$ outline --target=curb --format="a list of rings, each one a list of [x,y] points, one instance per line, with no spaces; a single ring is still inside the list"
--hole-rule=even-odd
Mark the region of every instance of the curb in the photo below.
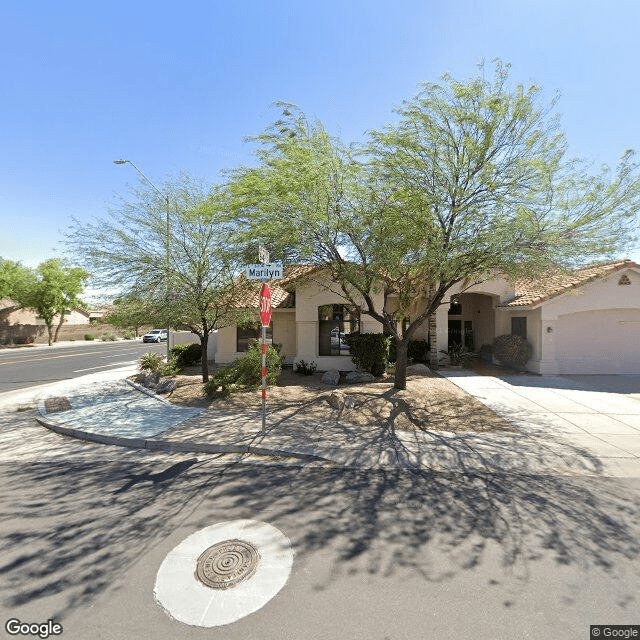
[[[332,462],[331,460],[319,456],[263,447],[254,447],[250,445],[234,445],[208,444],[189,441],[178,442],[174,441],[102,435],[62,426],[58,424],[36,417],[36,421],[53,432],[85,441],[117,446],[134,449],[144,449],[152,451],[165,451],[171,453],[223,453],[251,454],[261,456],[290,457],[309,462]]]

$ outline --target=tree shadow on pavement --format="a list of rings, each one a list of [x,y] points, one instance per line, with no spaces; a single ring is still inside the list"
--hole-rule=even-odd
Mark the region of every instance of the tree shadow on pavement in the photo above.
[[[176,542],[171,537],[176,530],[191,532],[218,522],[242,518],[268,521],[289,536],[299,563],[319,550],[327,553],[328,573],[316,581],[315,588],[322,589],[343,572],[387,575],[410,570],[428,581],[442,581],[478,566],[490,545],[498,544],[504,567],[517,567],[526,581],[527,566],[551,556],[558,565],[578,565],[612,573],[622,564],[637,571],[640,552],[640,500],[618,484],[602,479],[596,489],[588,479],[475,471],[442,473],[426,470],[360,470],[306,466],[296,467],[186,460],[179,467],[170,456],[156,460],[88,462],[71,458],[60,462],[4,464],[0,467],[4,489],[0,501],[3,537],[0,548],[2,582],[0,601],[15,616],[23,606],[35,610],[55,602],[56,611],[46,616],[55,619],[90,606],[98,595],[122,580],[132,565],[169,552]],[[442,562],[435,562],[425,549],[436,550]],[[137,483],[137,478],[163,480]]]

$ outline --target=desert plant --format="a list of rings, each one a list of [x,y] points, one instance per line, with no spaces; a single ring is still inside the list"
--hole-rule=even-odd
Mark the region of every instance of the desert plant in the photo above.
[[[131,340],[135,338],[135,333],[133,332],[134,331],[128,330],[123,333],[123,339],[127,340]]]
[[[115,334],[111,333],[110,333],[102,336],[101,340],[104,341],[116,341],[117,338],[116,338]]]
[[[454,366],[459,366],[464,364],[476,357],[475,353],[468,350],[463,344],[451,344],[447,350],[440,350],[440,353],[444,354],[444,358],[441,358],[440,361],[446,360],[448,359],[450,364]]]
[[[182,344],[173,346],[170,351],[170,359],[175,359],[176,365],[182,369],[185,367],[196,365],[200,363],[202,355],[202,346],[198,343],[193,343],[189,344]]]
[[[150,352],[142,356],[140,360],[139,369],[142,371],[148,371],[154,373],[159,372],[160,367],[164,364],[164,360],[161,354],[155,353]]]
[[[317,366],[314,361],[308,363],[303,360],[301,360],[296,363],[296,373],[300,375],[310,376],[314,374],[316,370]]]
[[[531,357],[533,349],[530,343],[520,336],[507,334],[507,335],[498,336],[493,343],[493,354],[500,362],[507,366],[514,368],[523,368]]]
[[[235,391],[239,391],[245,389],[256,388],[261,384],[262,376],[262,355],[260,342],[256,340],[250,343],[246,353],[229,366],[219,369],[209,381],[203,385],[203,394],[212,395],[220,390],[220,394],[226,397]],[[266,383],[271,385],[276,383],[282,370],[282,357],[275,346],[268,346],[266,355],[267,369]]]
[[[95,340],[96,336],[96,335],[91,333],[87,333],[84,335],[84,339],[87,341],[91,341]]]

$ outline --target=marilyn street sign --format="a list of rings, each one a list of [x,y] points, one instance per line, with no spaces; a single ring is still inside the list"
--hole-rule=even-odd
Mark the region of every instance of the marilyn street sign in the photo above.
[[[265,280],[282,279],[283,275],[283,270],[282,263],[271,263],[269,264],[260,264],[248,265],[245,270],[246,277],[250,279]]]

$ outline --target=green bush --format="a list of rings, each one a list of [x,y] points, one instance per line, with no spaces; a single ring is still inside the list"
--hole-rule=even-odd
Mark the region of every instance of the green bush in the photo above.
[[[430,355],[429,344],[426,340],[419,339],[415,340],[410,340],[408,346],[407,353],[407,357],[414,362],[420,362],[429,364],[430,360]],[[390,348],[389,359],[391,362],[395,362],[397,358],[397,352],[395,340],[392,337]]]
[[[152,373],[158,373],[162,376],[168,376],[177,375],[181,370],[177,365],[174,359],[170,358],[168,363],[165,362],[163,356],[157,353],[150,353],[152,352],[146,354],[141,358],[139,366],[140,371],[148,371]]]
[[[493,343],[493,355],[503,364],[513,368],[523,368],[531,357],[533,350],[532,345],[519,335],[507,335],[498,336]]]
[[[154,373],[159,372],[160,368],[165,362],[161,354],[151,352],[146,354],[142,357],[140,361],[139,368],[142,371],[148,371]]]
[[[260,342],[256,340],[250,343],[246,353],[229,366],[219,369],[208,382],[204,384],[203,393],[210,396],[220,390],[220,395],[227,397],[235,391],[259,387],[262,380],[262,355]],[[271,386],[276,383],[281,373],[283,359],[275,346],[268,346],[266,355],[267,367],[266,383]]]
[[[369,372],[375,376],[380,376],[384,374],[388,363],[391,338],[380,334],[356,332],[344,335],[344,342],[349,346],[351,358],[358,369]]]
[[[83,336],[86,341],[90,341],[95,340],[96,336],[96,335],[91,333],[87,333]]]
[[[131,340],[135,338],[135,332],[128,330],[123,333],[123,339],[127,340]]]
[[[202,344],[194,343],[192,344],[182,344],[173,346],[170,351],[170,359],[175,360],[176,365],[181,369],[199,364],[202,356]]]
[[[117,337],[112,333],[108,334],[106,334],[102,336],[101,340],[104,341],[116,341]]]
[[[317,367],[316,363],[312,361],[308,363],[303,360],[301,360],[296,363],[296,373],[300,375],[310,376],[314,374]]]

